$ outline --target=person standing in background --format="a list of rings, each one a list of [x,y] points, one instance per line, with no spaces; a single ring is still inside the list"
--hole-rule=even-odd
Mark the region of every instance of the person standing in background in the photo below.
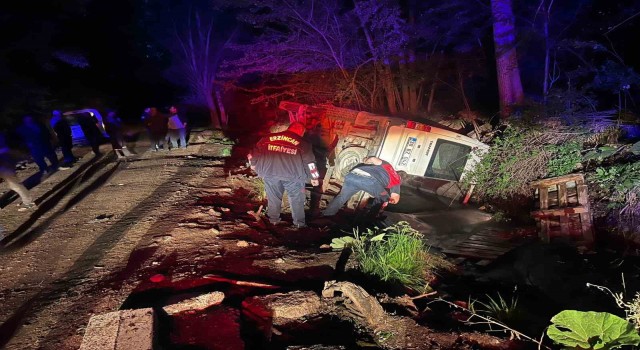
[[[64,162],[60,166],[61,169],[66,169],[72,166],[76,159],[72,151],[73,144],[72,139],[72,131],[70,125],[59,110],[54,110],[52,113],[52,117],[50,121],[50,124],[56,135],[58,140],[58,144],[60,147],[63,154]]]
[[[15,170],[15,163],[10,150],[6,142],[5,135],[0,132],[0,178],[7,182],[9,188],[18,194],[22,201],[20,211],[33,208],[35,205],[30,193],[24,185],[17,178]]]
[[[58,166],[58,160],[54,150],[51,144],[51,140],[52,136],[47,128],[39,123],[30,115],[23,116],[23,123],[17,128],[17,132],[22,138],[29,149],[34,162],[37,164],[42,175],[46,175],[50,172],[57,170]],[[49,160],[50,164],[50,169],[47,165],[45,158]]]
[[[149,116],[145,125],[148,127],[151,139],[151,150],[156,151],[164,148],[163,142],[167,133],[168,121],[166,117],[158,111],[156,107],[151,107],[149,111]]]
[[[91,147],[93,152],[96,157],[100,156],[101,154],[99,147],[101,143],[102,134],[99,127],[97,126],[98,121],[92,113],[86,112],[80,114],[77,119],[86,139]]]
[[[115,111],[111,110],[108,112],[104,122],[105,130],[109,136],[112,147],[118,158],[121,158],[131,156],[131,154],[126,146],[124,141],[124,137],[122,129],[122,121],[117,115]]]
[[[182,121],[179,116],[177,107],[172,106],[169,108],[170,116],[168,122],[168,134],[172,149],[173,148],[178,148],[178,139],[180,143],[180,148],[186,148],[186,128],[187,124]]]

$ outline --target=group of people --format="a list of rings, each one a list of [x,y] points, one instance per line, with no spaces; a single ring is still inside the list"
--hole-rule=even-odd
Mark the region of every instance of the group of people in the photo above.
[[[28,150],[33,160],[39,168],[39,172],[42,178],[59,169],[68,169],[73,166],[77,159],[73,153],[73,135],[70,123],[59,110],[54,110],[49,121],[50,128],[30,115],[23,116],[21,124],[15,130],[17,135]],[[17,178],[15,168],[16,162],[20,157],[19,153],[10,149],[5,134],[0,133],[0,177],[7,183],[9,188],[16,192],[22,200],[21,209],[29,209],[35,205],[29,191]],[[103,139],[98,119],[89,112],[83,112],[75,116],[82,131],[95,156],[101,156],[100,145]],[[125,144],[122,129],[122,122],[115,111],[109,111],[103,121],[104,127],[109,136],[113,149],[119,157],[125,157],[131,155]],[[55,143],[60,147],[63,157],[62,162],[59,161],[54,147]]]
[[[249,155],[250,166],[263,180],[268,201],[267,216],[271,224],[278,225],[282,223],[281,214],[283,194],[285,190],[289,199],[294,227],[299,228],[307,227],[304,209],[305,197],[305,185],[308,180],[316,188],[320,183],[320,174],[317,163],[327,162],[325,158],[316,160],[311,144],[304,137],[306,130],[305,124],[294,122],[289,125],[288,129],[282,132],[272,133],[261,138]],[[346,175],[341,191],[329,203],[321,215],[327,217],[335,215],[351,197],[360,191],[364,191],[374,198],[369,213],[376,215],[388,204],[396,204],[400,201],[401,172],[397,172],[391,164],[379,158],[371,156],[364,159],[362,163],[357,165]]]
[[[180,117],[176,106],[169,107],[169,115],[161,114],[156,107],[149,107],[145,109],[141,119],[147,130],[151,143],[151,151],[165,150],[164,145],[166,144],[169,150],[169,145],[174,149],[179,147],[183,149],[187,147],[186,137],[187,133],[187,122]]]

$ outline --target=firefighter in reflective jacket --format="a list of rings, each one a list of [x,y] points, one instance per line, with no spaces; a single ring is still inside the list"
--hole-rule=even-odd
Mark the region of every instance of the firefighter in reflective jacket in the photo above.
[[[309,143],[302,139],[306,129],[302,123],[295,122],[290,125],[286,131],[267,135],[258,142],[249,156],[251,166],[264,181],[268,202],[267,215],[271,224],[277,224],[281,222],[280,218],[283,193],[287,192],[291,209],[294,227],[306,227],[304,208],[305,196],[305,182],[310,179],[313,186],[319,186],[319,174],[315,162],[315,158]]]

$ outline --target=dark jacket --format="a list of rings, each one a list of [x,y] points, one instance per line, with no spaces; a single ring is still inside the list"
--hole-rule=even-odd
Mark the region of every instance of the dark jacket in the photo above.
[[[252,157],[251,162],[259,176],[263,177],[277,178],[285,180],[299,180],[304,181],[312,178],[309,165],[311,164],[315,170],[315,159],[309,143],[296,134],[287,130],[288,131],[270,134],[262,138],[256,145],[252,153]]]
[[[354,169],[359,169],[368,173],[369,174],[383,185],[385,189],[389,190],[390,193],[395,193],[400,194],[401,178],[393,168],[389,162],[383,161],[383,165],[360,164],[355,166]]]
[[[53,123],[52,127],[57,136],[58,140],[60,146],[67,147],[65,146],[72,147],[72,131],[70,126],[66,119],[63,117]]]
[[[38,123],[34,123],[30,125],[23,124],[17,128],[17,132],[31,151],[38,151],[47,149],[52,147],[51,144],[51,135],[46,127]]]
[[[5,172],[13,172],[15,168],[14,160],[10,153],[10,150],[6,142],[5,137],[1,132],[0,135],[0,171]]]

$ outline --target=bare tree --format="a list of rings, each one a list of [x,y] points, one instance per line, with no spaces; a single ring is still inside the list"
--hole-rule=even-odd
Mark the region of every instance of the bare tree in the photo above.
[[[180,45],[185,74],[193,102],[200,103],[208,108],[210,115],[211,126],[218,129],[227,127],[227,120],[221,100],[215,88],[216,78],[223,51],[233,35],[224,44],[214,41],[214,22],[213,17],[203,19],[199,12],[190,12],[185,26],[182,30],[175,26],[175,35]]]
[[[496,63],[500,105],[500,112],[503,117],[507,117],[510,113],[510,108],[514,105],[522,103],[524,99],[523,89],[521,83],[516,48],[516,39],[515,18],[512,7],[511,0],[491,0],[491,5],[493,21],[493,33],[495,48]]]

